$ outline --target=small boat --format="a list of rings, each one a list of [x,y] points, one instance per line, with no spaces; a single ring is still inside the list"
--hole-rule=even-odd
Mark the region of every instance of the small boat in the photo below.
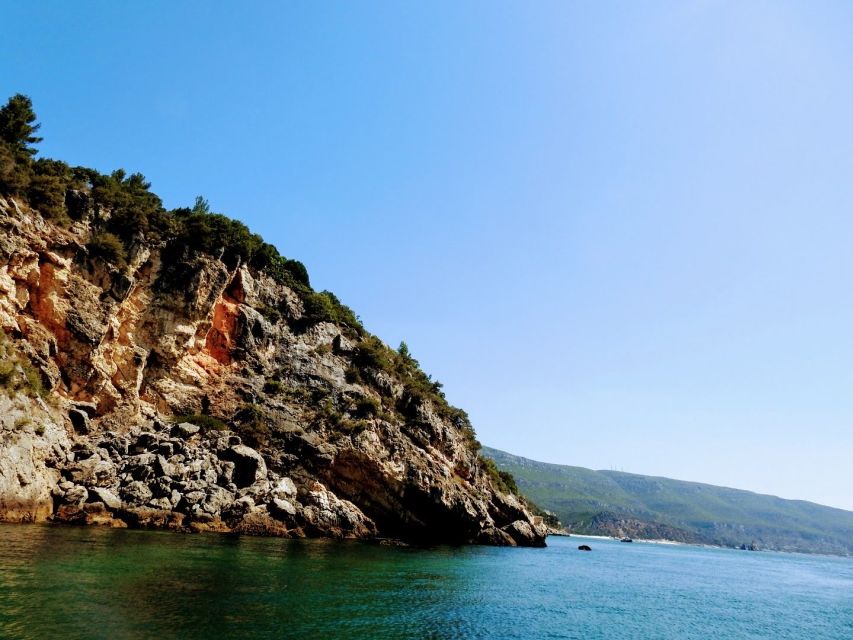
[[[624,537],[619,541],[626,543],[631,543],[634,541],[629,537]]]

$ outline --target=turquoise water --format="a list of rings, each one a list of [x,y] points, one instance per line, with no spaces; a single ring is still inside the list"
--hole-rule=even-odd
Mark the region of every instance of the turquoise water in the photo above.
[[[0,525],[0,637],[7,638],[570,638],[703,638],[853,639],[853,559],[770,553],[757,553],[572,538],[549,538],[548,549],[506,549],[481,547],[418,549],[323,541],[298,541],[80,528]],[[594,547],[588,554],[575,550],[582,541]]]

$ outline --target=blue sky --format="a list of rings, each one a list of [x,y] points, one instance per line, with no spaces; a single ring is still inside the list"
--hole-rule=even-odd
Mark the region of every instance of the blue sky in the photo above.
[[[0,18],[7,27],[0,43],[0,90],[30,94],[43,124],[42,154],[106,171],[119,167],[144,172],[168,206],[186,205],[202,193],[215,209],[240,219],[308,267],[315,287],[331,289],[358,312],[369,329],[394,346],[404,338],[426,369],[444,383],[449,400],[469,411],[483,443],[541,460],[711,482],[853,509],[853,251],[853,38],[853,6],[844,2],[728,2],[520,3],[48,2],[2,2]]]

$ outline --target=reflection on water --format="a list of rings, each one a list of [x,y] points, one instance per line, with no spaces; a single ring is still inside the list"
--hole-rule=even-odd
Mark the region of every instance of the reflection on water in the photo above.
[[[592,554],[579,554],[573,539],[550,539],[548,549],[500,549],[479,547],[414,549],[325,541],[300,541],[101,529],[0,525],[0,636],[24,638],[222,638],[241,637],[304,638],[522,638],[533,637],[604,638],[669,637],[830,638],[853,637],[853,560],[769,554],[593,541]]]

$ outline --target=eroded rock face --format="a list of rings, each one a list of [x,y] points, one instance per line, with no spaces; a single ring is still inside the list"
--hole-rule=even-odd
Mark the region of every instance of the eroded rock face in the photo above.
[[[57,228],[19,201],[0,198],[0,325],[6,345],[39,373],[44,396],[0,390],[0,520],[35,521],[51,518],[65,522],[290,536],[392,537],[415,541],[515,545],[542,545],[545,533],[518,498],[497,490],[455,417],[412,391],[398,375],[357,361],[361,336],[335,323],[308,321],[302,299],[294,290],[244,266],[230,267],[216,258],[138,239],[131,248],[126,273],[88,256],[85,246],[103,213],[76,193],[74,203],[83,212],[69,231]],[[173,417],[207,415],[203,422]]]
[[[60,479],[59,472],[48,466],[64,456],[68,446],[68,440],[64,429],[58,426],[41,403],[21,395],[8,396],[0,395],[0,521],[15,522],[32,522],[43,521],[52,515],[53,509],[52,493]]]

